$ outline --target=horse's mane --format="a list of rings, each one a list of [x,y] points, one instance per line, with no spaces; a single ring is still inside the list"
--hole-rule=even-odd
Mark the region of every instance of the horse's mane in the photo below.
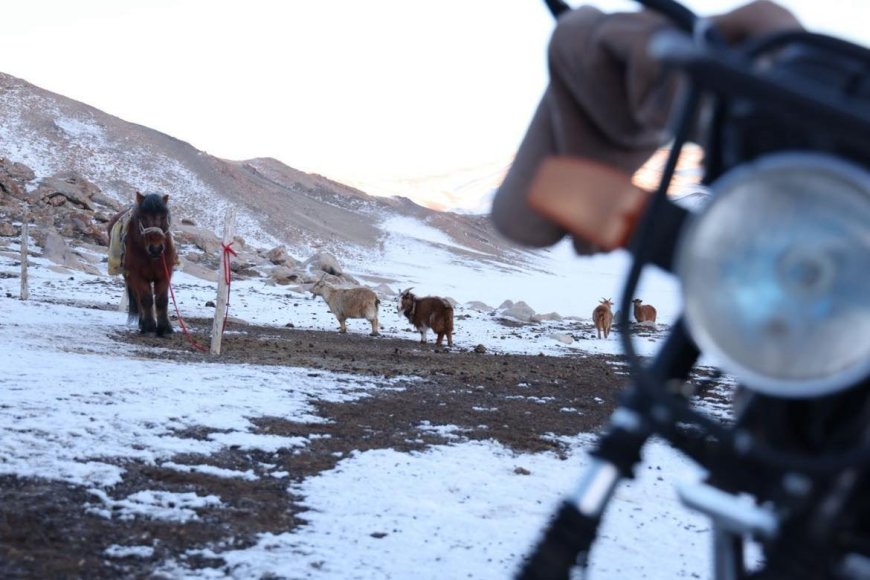
[[[162,195],[155,193],[150,193],[143,196],[142,202],[138,206],[138,211],[148,214],[169,214],[169,209]]]

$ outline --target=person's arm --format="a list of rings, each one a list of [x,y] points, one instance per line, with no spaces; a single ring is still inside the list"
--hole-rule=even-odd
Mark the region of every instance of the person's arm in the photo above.
[[[525,245],[541,247],[555,244],[567,233],[564,228],[531,208],[528,200],[529,188],[544,160],[551,156],[581,158],[613,169],[630,177],[661,146],[670,139],[667,125],[677,88],[677,77],[667,74],[649,54],[647,48],[653,35],[671,25],[663,16],[649,11],[607,14],[593,7],[585,6],[561,15],[549,45],[550,82],[512,164],[494,199],[491,216],[498,230],[509,239]],[[729,42],[737,42],[758,34],[801,26],[792,14],[775,3],[763,0],[712,18]],[[593,253],[601,249],[584,240],[575,238],[575,247],[579,253]]]

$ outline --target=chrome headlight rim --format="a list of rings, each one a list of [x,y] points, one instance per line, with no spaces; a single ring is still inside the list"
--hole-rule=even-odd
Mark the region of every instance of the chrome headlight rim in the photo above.
[[[784,378],[760,371],[740,360],[721,345],[709,316],[699,312],[703,300],[693,299],[693,294],[701,291],[688,272],[699,263],[692,249],[698,242],[701,230],[710,226],[705,222],[725,204],[731,203],[732,193],[752,180],[758,183],[767,176],[777,176],[789,171],[807,171],[851,185],[853,189],[864,193],[861,203],[870,206],[870,172],[852,163],[823,153],[807,152],[782,152],[763,157],[735,168],[711,185],[712,198],[705,208],[689,220],[679,240],[675,257],[675,271],[680,279],[685,309],[684,318],[688,331],[702,352],[709,354],[722,369],[753,390],[770,395],[785,398],[809,398],[835,393],[857,384],[870,377],[870,348],[858,347],[856,362],[833,373],[797,378]],[[866,305],[870,308],[870,297]]]

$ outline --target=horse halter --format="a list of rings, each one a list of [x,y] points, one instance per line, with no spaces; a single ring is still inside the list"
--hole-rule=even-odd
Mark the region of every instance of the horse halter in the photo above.
[[[161,227],[157,226],[143,227],[141,219],[137,215],[136,221],[139,228],[140,233],[143,237],[150,234],[157,235],[165,239],[167,232],[162,229]]]

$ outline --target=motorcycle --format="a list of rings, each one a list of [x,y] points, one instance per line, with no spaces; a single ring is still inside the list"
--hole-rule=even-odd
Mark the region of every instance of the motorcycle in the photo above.
[[[624,219],[624,236],[633,258],[618,308],[627,314],[644,268],[654,266],[671,271],[680,282],[684,308],[651,363],[640,359],[625,319],[620,337],[631,379],[575,491],[566,497],[517,575],[522,579],[566,579],[585,571],[601,518],[621,480],[631,479],[647,440],[656,435],[700,465],[708,474],[703,482],[677,489],[682,504],[709,517],[712,532],[714,579],[723,580],[782,578],[870,578],[870,159],[870,50],[838,38],[804,31],[782,32],[735,46],[727,45],[713,26],[672,0],[638,0],[643,7],[664,13],[677,26],[653,38],[650,48],[664,64],[680,72],[686,82],[673,127],[673,142],[656,191],[648,198],[609,205],[637,208],[637,219]],[[689,378],[703,352],[737,382],[732,421],[725,424],[691,405],[697,390]],[[670,200],[668,193],[680,154],[693,135],[703,135],[703,183],[711,198],[702,210],[690,213]],[[762,561],[748,566],[743,555],[751,541],[761,547]],[[546,0],[554,16],[569,8],[564,2]],[[601,190],[615,192],[603,176]]]

